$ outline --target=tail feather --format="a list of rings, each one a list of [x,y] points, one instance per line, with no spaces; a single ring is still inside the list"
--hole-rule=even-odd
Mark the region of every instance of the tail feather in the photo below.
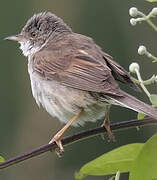
[[[115,102],[115,104],[131,109],[137,112],[143,113],[149,116],[149,117],[153,117],[152,118],[157,120],[157,109],[147,104],[146,104],[143,102],[123,91],[121,91],[122,95],[121,97],[117,97],[117,96],[112,98],[113,102]],[[111,96],[110,97],[111,99]]]

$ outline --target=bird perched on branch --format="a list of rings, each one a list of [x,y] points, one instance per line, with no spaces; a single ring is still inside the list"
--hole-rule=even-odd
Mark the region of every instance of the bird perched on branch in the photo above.
[[[93,122],[99,119],[105,119],[104,124],[110,138],[114,138],[110,129],[109,116],[109,111],[110,105],[117,105],[131,109],[137,112],[143,113],[157,120],[157,110],[149,105],[142,102],[130,95],[120,89],[117,80],[134,89],[138,87],[132,82],[128,73],[117,63],[113,60],[111,56],[103,52],[99,46],[89,37],[79,34],[73,32],[70,27],[65,24],[62,19],[49,12],[44,12],[42,13],[36,14],[28,20],[25,26],[19,34],[7,37],[6,39],[13,40],[19,42],[21,46],[20,47],[24,55],[28,57],[28,71],[30,76],[32,91],[34,97],[38,105],[42,105],[50,115],[57,117],[62,122],[67,124],[51,139],[50,143],[55,141],[62,153],[64,150],[61,140],[63,134],[69,126],[73,125],[75,126],[82,125],[87,121],[91,121]]]

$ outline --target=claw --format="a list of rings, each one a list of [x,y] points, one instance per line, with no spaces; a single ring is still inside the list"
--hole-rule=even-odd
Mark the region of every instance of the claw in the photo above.
[[[105,130],[106,129],[109,140],[110,141],[115,141],[115,137],[111,130],[110,125],[109,111],[109,106],[106,106],[106,118],[103,124],[102,125],[104,128],[105,126]]]
[[[57,146],[58,146],[59,150],[55,149],[55,151],[58,157],[61,157],[63,155],[64,151],[64,149],[61,141],[60,138],[59,138],[56,136],[54,136],[49,143],[49,144],[53,144],[51,143],[56,142]]]
[[[59,132],[53,137],[49,143],[50,144],[54,142],[56,142],[57,147],[58,145],[59,150],[55,150],[57,155],[60,157],[63,155],[64,151],[63,144],[62,146],[61,138],[64,133],[72,124],[72,123],[78,119],[82,112],[82,110],[72,118]]]
[[[111,141],[115,141],[115,137],[110,128],[110,124],[106,123],[105,122],[104,126],[107,132],[107,134],[110,142]]]

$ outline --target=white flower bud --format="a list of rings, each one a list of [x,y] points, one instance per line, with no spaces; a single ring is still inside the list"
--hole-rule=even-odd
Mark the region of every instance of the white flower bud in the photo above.
[[[138,14],[138,9],[135,7],[133,7],[129,9],[129,15],[133,17],[136,17]]]
[[[132,63],[131,63],[129,67],[129,71],[133,73],[136,73],[136,69],[139,71],[140,68],[138,63],[134,62]]]
[[[137,22],[135,18],[131,18],[130,20],[130,24],[133,26],[135,26]]]
[[[153,8],[151,12],[151,15],[157,16],[157,7],[155,8]]]
[[[139,46],[138,50],[138,54],[141,55],[143,55],[147,53],[147,50],[145,46],[141,45],[142,46]]]

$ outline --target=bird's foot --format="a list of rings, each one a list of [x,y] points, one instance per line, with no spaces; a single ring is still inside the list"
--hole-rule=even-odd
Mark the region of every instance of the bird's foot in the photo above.
[[[108,141],[113,141],[114,142],[115,141],[115,137],[112,131],[111,132],[110,124],[108,125],[109,124],[104,124],[104,126],[106,130],[108,138]]]
[[[109,121],[105,121],[101,126],[105,128],[107,133],[109,143],[111,141],[115,141],[115,137],[112,131],[111,132],[110,123],[107,122]],[[104,134],[101,134],[102,139],[104,139]]]
[[[56,134],[51,140],[49,143],[50,144],[52,144],[54,141],[58,147],[59,148],[55,149],[55,151],[58,157],[61,157],[63,155],[64,151],[63,144],[62,146],[61,138]]]

